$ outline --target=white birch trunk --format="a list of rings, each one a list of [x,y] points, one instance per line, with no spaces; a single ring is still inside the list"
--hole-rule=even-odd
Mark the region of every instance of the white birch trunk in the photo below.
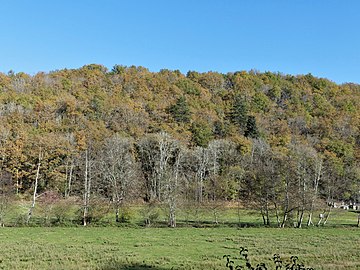
[[[318,188],[321,176],[322,168],[322,161],[321,158],[318,164],[317,171],[316,175],[314,179],[314,192],[313,197],[311,203],[310,210],[308,218],[307,226],[314,225],[312,220],[313,214],[313,212],[315,208],[315,201],[317,197],[318,192]]]
[[[84,182],[84,201],[83,220],[83,225],[85,226],[87,225],[88,213],[89,203],[90,199],[90,195],[91,181],[89,173],[89,165],[88,150],[86,150],[85,153],[85,163]]]
[[[172,174],[169,178],[168,188],[169,212],[169,226],[173,228],[176,227],[176,213],[177,193],[178,182],[180,167],[180,163],[182,156],[181,150],[180,150],[177,155]]]
[[[29,209],[26,223],[28,224],[32,216],[33,209],[35,208],[37,192],[38,184],[39,175],[41,163],[41,150],[40,148],[38,161],[36,175],[34,186],[34,190],[33,194],[32,203]]]

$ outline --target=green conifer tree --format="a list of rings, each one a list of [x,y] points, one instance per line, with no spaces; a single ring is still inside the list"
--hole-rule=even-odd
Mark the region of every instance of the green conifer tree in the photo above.
[[[191,113],[188,105],[186,100],[184,96],[180,96],[182,97],[178,98],[176,103],[168,108],[168,110],[176,122],[189,123],[191,118]]]

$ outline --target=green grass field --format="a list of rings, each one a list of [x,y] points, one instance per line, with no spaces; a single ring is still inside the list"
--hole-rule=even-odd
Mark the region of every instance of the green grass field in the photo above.
[[[177,209],[177,223],[178,227],[212,227],[216,226],[231,227],[256,227],[263,226],[263,221],[259,210],[238,208],[234,205],[226,205],[220,203],[216,205],[205,205],[198,207],[190,206]],[[57,205],[50,207],[46,205],[37,204],[33,212],[33,215],[28,225],[33,226],[76,226],[81,225],[82,219],[82,205],[69,205],[61,207]],[[132,205],[124,207],[121,212],[125,217],[125,221],[123,225],[129,227],[140,227],[144,226],[145,217],[151,214],[157,217],[152,219],[151,226],[156,227],[162,227],[167,226],[168,210],[160,205],[150,208],[145,204],[143,205]],[[27,201],[16,201],[8,210],[3,217],[4,224],[8,227],[13,227],[24,226],[28,211],[31,202]],[[347,211],[340,209],[333,209],[326,226],[356,226],[358,213]],[[96,218],[90,222],[92,226],[115,226],[119,225],[115,221],[115,214],[113,209],[106,205],[101,209],[95,209],[93,214]],[[316,225],[319,214],[323,209],[318,209],[314,214],[313,220]],[[272,212],[271,221],[271,226],[276,227],[276,218]],[[286,227],[293,227],[293,219],[290,215]],[[55,216],[61,214],[61,222],[58,222]],[[306,225],[307,215],[303,221]],[[218,224],[215,224],[215,215],[218,222]]]
[[[0,228],[0,269],[134,269],[225,269],[225,262],[222,256],[227,253],[234,258],[236,263],[244,265],[244,261],[239,256],[239,247],[244,246],[249,248],[249,256],[253,264],[264,262],[273,269],[273,264],[270,260],[275,252],[280,254],[284,259],[288,259],[291,255],[297,255],[304,264],[319,269],[360,269],[360,229],[355,227],[349,228],[319,228],[297,229],[289,228],[285,229],[267,228],[179,228],[175,229],[163,228],[138,228],[94,227],[84,228],[80,227],[64,228],[59,227],[47,228],[36,227],[32,228],[24,227],[20,228]]]
[[[173,229],[167,228],[166,211],[160,208],[150,211],[157,211],[158,215],[149,228],[144,227],[144,213],[148,209],[137,206],[126,209],[128,220],[119,227],[114,221],[114,214],[109,212],[96,222],[85,228],[78,225],[75,214],[68,214],[68,220],[58,226],[46,222],[42,208],[37,207],[29,226],[17,222],[27,211],[14,211],[9,214],[5,224],[10,227],[0,228],[0,269],[130,269],[134,270],[149,269],[226,269],[224,255],[231,255],[236,264],[244,265],[245,261],[239,256],[239,247],[243,246],[249,248],[249,256],[253,266],[264,261],[269,269],[275,269],[271,259],[274,253],[279,253],[284,260],[288,261],[291,255],[297,255],[305,266],[317,269],[360,269],[360,228],[356,227],[358,213],[337,209],[333,211],[325,227],[306,227],[299,229],[291,228],[291,221],[285,229],[271,228],[264,228],[258,211],[241,209],[239,213],[235,207],[220,207],[216,212],[218,224],[214,222],[215,209],[208,207],[177,212],[178,228]]]

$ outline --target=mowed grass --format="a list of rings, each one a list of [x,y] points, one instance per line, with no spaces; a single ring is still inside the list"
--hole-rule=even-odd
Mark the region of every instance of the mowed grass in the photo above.
[[[131,269],[135,270],[146,269],[225,269],[225,262],[222,256],[229,253],[234,259],[236,264],[244,265],[244,261],[239,256],[239,246],[246,246],[249,250],[249,256],[254,266],[260,262],[264,262],[274,270],[271,260],[274,253],[279,253],[285,261],[292,255],[297,255],[306,266],[318,269],[360,269],[360,229],[355,227],[341,228],[326,227],[322,228],[318,227],[300,229],[288,228],[283,229],[271,228],[233,228],[229,227],[207,228],[156,228],[76,227],[67,228],[61,227],[46,228],[36,227],[24,227],[20,228],[0,228],[0,269]]]

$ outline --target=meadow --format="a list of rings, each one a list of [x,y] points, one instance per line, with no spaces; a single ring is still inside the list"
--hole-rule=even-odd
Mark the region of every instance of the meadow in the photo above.
[[[187,225],[184,219],[179,228],[169,228],[162,226],[160,221],[152,227],[144,227],[129,223],[125,226],[95,226],[83,227],[77,226],[63,227],[59,226],[49,227],[8,227],[0,228],[0,269],[100,269],[104,270],[119,269],[139,270],[144,269],[226,269],[224,255],[230,255],[236,264],[245,266],[245,262],[239,253],[239,248],[243,246],[249,248],[249,257],[253,265],[262,262],[266,263],[269,269],[275,269],[272,259],[274,253],[278,253],[287,262],[292,255],[297,255],[304,265],[316,269],[360,269],[360,229],[356,227],[355,219],[356,213],[344,211],[336,211],[327,225],[322,227],[305,227],[301,229],[289,228],[267,228],[260,226],[261,221],[254,213],[242,212],[243,227],[235,226],[237,216],[233,213],[219,213],[219,224],[214,225],[211,219],[211,215],[198,217],[204,220],[200,223],[193,221]]]
[[[356,228],[316,228],[306,229],[244,228],[240,229],[232,228],[149,228],[91,227],[87,228],[73,227],[69,228],[59,227],[49,228],[31,227],[20,228],[2,228],[0,232],[1,253],[0,258],[0,269],[129,269],[137,270],[144,269],[226,269],[223,255],[228,254],[232,256],[236,264],[245,265],[239,254],[239,246],[246,246],[249,250],[249,256],[253,265],[263,262],[275,269],[271,260],[274,253],[279,253],[283,259],[288,260],[291,255],[297,255],[303,263],[316,269],[360,269],[360,230]]]
[[[238,207],[236,203],[228,204],[222,202],[218,203],[208,204],[205,203],[200,206],[194,205],[184,205],[178,208],[176,212],[177,227],[216,227],[220,226],[225,227],[260,227],[264,225],[262,217],[259,210],[255,209],[246,209],[242,206]],[[74,203],[66,204],[59,203],[55,204],[47,204],[41,203],[37,204],[33,211],[33,215],[28,224],[26,222],[30,201],[16,201],[8,206],[2,217],[2,221],[5,227],[15,227],[28,226],[32,227],[67,226],[79,226],[82,224],[83,212],[83,205]],[[109,203],[103,204],[100,203],[91,208],[91,226],[112,226],[141,227],[145,226],[144,221],[147,219],[151,221],[150,227],[167,227],[168,223],[168,208],[161,205],[135,204],[124,206],[120,211],[120,223],[115,221],[115,211]],[[341,209],[333,209],[327,222],[326,226],[346,226],[351,227],[357,225],[358,213]],[[296,222],[295,211],[288,218],[286,227],[292,227],[295,220]],[[313,223],[317,224],[319,214],[323,212],[323,209],[317,209],[314,213]],[[271,226],[276,227],[276,218],[273,212],[270,217],[271,221]],[[306,217],[303,222],[306,223]]]

